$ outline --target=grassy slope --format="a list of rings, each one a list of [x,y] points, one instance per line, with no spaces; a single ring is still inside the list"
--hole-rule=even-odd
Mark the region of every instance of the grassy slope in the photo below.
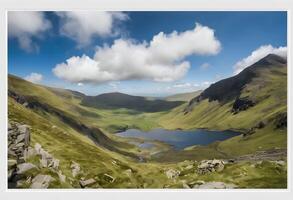
[[[171,129],[180,128],[184,129],[205,128],[221,130],[225,130],[230,129],[244,131],[255,126],[259,121],[264,121],[268,124],[265,128],[256,130],[256,133],[246,138],[239,136],[230,139],[220,143],[217,147],[217,149],[229,155],[240,155],[254,152],[257,150],[262,150],[276,148],[286,148],[287,142],[287,130],[275,129],[273,118],[280,113],[287,112],[287,93],[285,88],[287,87],[287,67],[276,67],[269,69],[263,69],[261,75],[257,78],[256,78],[242,90],[241,96],[249,96],[257,100],[259,102],[254,106],[245,111],[242,111],[237,114],[232,114],[231,109],[234,101],[227,102],[223,104],[216,101],[212,101],[204,100],[194,106],[193,110],[185,115],[183,111],[187,104],[181,106],[174,109],[169,113],[160,118],[160,124],[164,127]],[[200,149],[196,148],[194,150],[187,152],[190,154],[194,153]],[[209,152],[206,156],[207,156],[211,153]]]
[[[198,91],[197,91],[186,93],[182,93],[169,96],[165,97],[164,100],[171,101],[183,101],[187,102],[189,101],[200,94],[202,91],[200,90]]]

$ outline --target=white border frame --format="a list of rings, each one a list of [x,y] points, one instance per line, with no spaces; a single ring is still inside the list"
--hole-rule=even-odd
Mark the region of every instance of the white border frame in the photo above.
[[[135,199],[163,198],[174,199],[180,198],[189,199],[199,198],[210,199],[221,198],[238,200],[250,198],[282,199],[288,199],[293,196],[292,179],[291,166],[292,168],[292,157],[291,153],[292,147],[291,135],[292,125],[292,100],[291,96],[293,83],[291,66],[292,56],[291,52],[292,42],[291,38],[292,30],[292,15],[291,11],[293,7],[291,0],[255,0],[251,3],[244,0],[212,0],[182,0],[178,1],[174,0],[86,0],[77,1],[69,0],[4,0],[0,2],[0,28],[2,34],[0,36],[0,61],[1,65],[0,70],[0,113],[0,156],[1,160],[0,165],[0,195],[1,199],[27,198],[34,199],[64,199],[65,196],[74,199],[88,198]],[[7,40],[6,12],[9,10],[39,10],[43,11],[58,10],[66,11],[71,10],[96,10],[119,11],[287,11],[287,37],[288,59],[288,82],[287,86],[288,98],[288,175],[288,189],[248,189],[226,190],[193,190],[171,189],[107,189],[100,190],[92,189],[88,190],[72,189],[29,190],[7,189],[7,167],[6,163],[7,155],[6,135],[7,125]]]

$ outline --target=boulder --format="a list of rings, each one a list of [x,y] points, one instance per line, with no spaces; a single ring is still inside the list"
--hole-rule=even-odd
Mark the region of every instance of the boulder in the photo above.
[[[55,180],[54,178],[49,175],[42,175],[41,174],[37,175],[37,176],[33,178],[32,183],[30,187],[30,188],[35,189],[44,189],[49,187],[50,183],[51,182]]]
[[[62,183],[66,182],[66,176],[62,174],[62,172],[60,169],[57,173],[59,178],[59,181]]]
[[[8,159],[8,169],[11,169],[16,168],[17,162],[15,159]]]
[[[32,169],[37,168],[34,164],[30,163],[21,163],[23,164],[18,164],[17,167],[17,174],[22,174]]]
[[[214,171],[218,172],[222,171],[224,168],[224,162],[222,160],[218,160],[214,159],[215,160],[204,160],[200,162],[197,169],[197,173],[200,174],[204,174],[214,172],[216,172]]]
[[[132,174],[132,170],[130,169],[128,169],[124,171],[124,175],[125,173],[129,178]]]
[[[94,184],[96,181],[95,179],[91,178],[90,179],[84,180],[80,180],[79,183],[82,188],[83,188],[90,185]]]
[[[27,125],[18,125],[17,127],[20,134],[18,137],[22,136],[21,137],[20,139],[22,139],[26,147],[28,147],[30,142],[30,133],[29,129]]]
[[[168,178],[170,179],[174,179],[178,177],[180,175],[180,171],[173,169],[168,169],[165,173]]]
[[[75,177],[80,173],[80,165],[77,163],[73,161],[71,163],[71,167],[70,165],[72,172],[72,176]]]
[[[38,143],[36,143],[34,147],[37,154],[40,155],[40,150],[41,152],[42,146]]]
[[[36,150],[31,147],[27,147],[29,148],[25,150],[24,153],[24,159],[26,160],[33,156],[34,156],[38,153],[35,151]]]
[[[104,179],[109,182],[112,183],[116,180],[115,179],[114,177],[110,175],[105,173],[104,175]]]

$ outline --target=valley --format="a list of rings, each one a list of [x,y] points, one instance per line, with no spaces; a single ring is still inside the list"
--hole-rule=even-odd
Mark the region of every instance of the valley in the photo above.
[[[95,96],[87,96],[79,92],[63,89],[59,89],[31,83],[13,75],[8,75],[8,122],[14,126],[27,125],[30,132],[31,141],[24,151],[30,151],[34,152],[39,145],[47,152],[57,159],[59,164],[56,169],[48,165],[40,165],[40,160],[43,160],[43,153],[35,153],[25,158],[25,163],[32,163],[35,167],[19,174],[15,165],[9,167],[9,182],[13,182],[15,188],[28,188],[32,186],[31,179],[41,174],[50,175],[53,179],[45,186],[49,188],[202,188],[287,188],[287,61],[279,56],[270,54],[233,77],[222,80],[213,84],[205,90],[193,93],[176,95],[162,99],[151,99],[119,93],[108,93]],[[238,134],[223,139],[201,144],[187,145],[177,150],[163,140],[152,140],[140,137],[119,137],[121,133],[134,129],[143,131],[145,135],[155,130],[163,129],[167,132],[160,137],[167,137],[168,131],[189,131],[202,130],[219,132],[231,131]],[[19,164],[20,160],[8,152],[8,161]],[[60,179],[60,172],[67,178]],[[17,141],[12,140],[14,145],[11,149],[17,145]],[[78,167],[77,174],[73,173]]]

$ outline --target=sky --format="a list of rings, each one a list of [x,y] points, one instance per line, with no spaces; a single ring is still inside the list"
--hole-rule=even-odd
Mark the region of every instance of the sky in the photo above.
[[[104,12],[84,11],[62,12],[10,11],[8,15],[8,72],[32,82],[53,87],[64,88],[79,91],[89,95],[96,95],[109,92],[121,92],[134,95],[155,96],[161,96],[194,91],[205,88],[217,81],[238,74],[244,69],[268,54],[273,53],[283,57],[287,57],[287,12],[281,12],[165,12]]]

